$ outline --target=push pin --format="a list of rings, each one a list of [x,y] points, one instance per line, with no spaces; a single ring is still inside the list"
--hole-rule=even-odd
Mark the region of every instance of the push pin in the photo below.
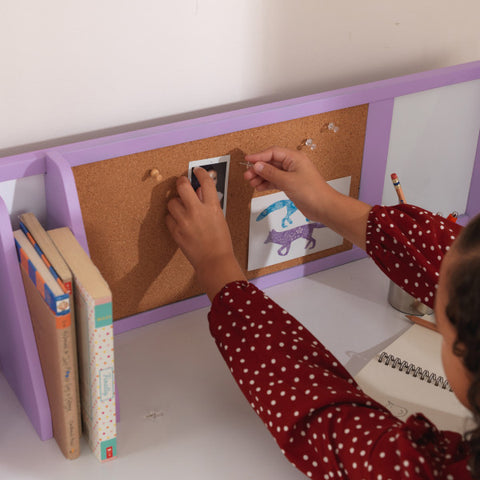
[[[156,420],[156,419],[164,416],[163,412],[157,411],[152,411],[144,416],[145,419],[149,419]]]
[[[314,142],[313,144],[313,139],[309,138],[308,138],[304,140],[303,140],[297,148],[297,150],[301,150],[303,146],[306,146],[312,150],[312,151],[316,149],[317,146]]]
[[[339,127],[332,122],[331,121],[328,125],[328,130],[333,131],[335,133],[337,133],[339,131]]]
[[[249,162],[239,161],[239,165],[242,165],[246,167],[247,169],[253,166],[253,164]]]
[[[154,178],[157,182],[161,181],[163,177],[162,176],[157,168],[153,168],[150,172],[150,177]]]

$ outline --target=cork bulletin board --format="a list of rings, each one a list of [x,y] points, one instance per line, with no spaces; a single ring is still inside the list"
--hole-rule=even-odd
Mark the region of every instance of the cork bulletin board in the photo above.
[[[348,108],[148,151],[76,166],[73,170],[91,257],[109,284],[113,294],[113,311],[115,320],[191,297],[203,293],[195,280],[193,270],[171,238],[164,222],[167,202],[175,193],[175,181],[178,176],[187,174],[188,162],[230,154],[230,167],[226,218],[231,230],[235,253],[242,267],[247,270],[248,243],[251,199],[257,195],[243,179],[244,165],[240,164],[246,154],[258,152],[272,145],[302,149],[317,166],[326,180],[351,176],[350,195],[358,199],[368,108],[368,104]],[[352,245],[344,240],[342,245],[297,259],[247,272],[250,279],[350,249]],[[316,145],[314,151],[301,144],[310,137]],[[156,168],[163,178],[159,181],[149,174]],[[327,128],[332,122],[338,127],[338,131]]]

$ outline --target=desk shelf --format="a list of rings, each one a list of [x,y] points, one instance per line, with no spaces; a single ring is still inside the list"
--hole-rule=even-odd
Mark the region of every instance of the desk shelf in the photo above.
[[[45,183],[47,229],[68,226],[88,253],[87,240],[72,168],[79,165],[230,133],[363,104],[369,104],[361,177],[359,198],[369,204],[381,203],[394,103],[396,97],[444,86],[480,79],[480,62],[467,64],[334,91],[211,116],[62,146],[47,150],[36,151],[0,159],[0,182],[19,179],[34,175],[44,175]],[[14,245],[10,215],[5,203],[0,196],[0,366],[9,384],[14,391],[41,439],[52,437],[50,412]],[[361,258],[365,254],[356,248],[254,280],[262,289]],[[116,334],[207,305],[206,296],[186,300],[113,322]],[[465,214],[468,218],[480,210],[480,145],[479,141]]]

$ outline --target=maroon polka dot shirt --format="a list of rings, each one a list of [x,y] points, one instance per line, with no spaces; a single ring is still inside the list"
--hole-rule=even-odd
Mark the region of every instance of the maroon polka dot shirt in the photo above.
[[[247,282],[234,282],[224,287],[214,300],[209,315],[210,329],[220,351],[237,383],[252,407],[265,424],[288,459],[308,477],[315,479],[464,479],[471,478],[467,464],[468,449],[460,434],[438,430],[421,413],[410,417],[404,423],[361,391],[351,376],[329,351],[301,324],[255,286]],[[367,251],[386,274],[427,305],[432,305],[442,257],[462,227],[409,204],[394,207],[374,207],[370,213],[367,229]]]

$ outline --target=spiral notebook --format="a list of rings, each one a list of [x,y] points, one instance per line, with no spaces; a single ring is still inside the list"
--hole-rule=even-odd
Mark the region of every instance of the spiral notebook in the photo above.
[[[386,407],[398,418],[405,420],[411,415],[420,412],[428,418],[441,430],[452,430],[463,434],[467,430],[474,426],[471,413],[459,402],[446,379],[441,360],[441,334],[418,325],[414,325],[374,358],[355,376],[355,380],[367,394]]]

